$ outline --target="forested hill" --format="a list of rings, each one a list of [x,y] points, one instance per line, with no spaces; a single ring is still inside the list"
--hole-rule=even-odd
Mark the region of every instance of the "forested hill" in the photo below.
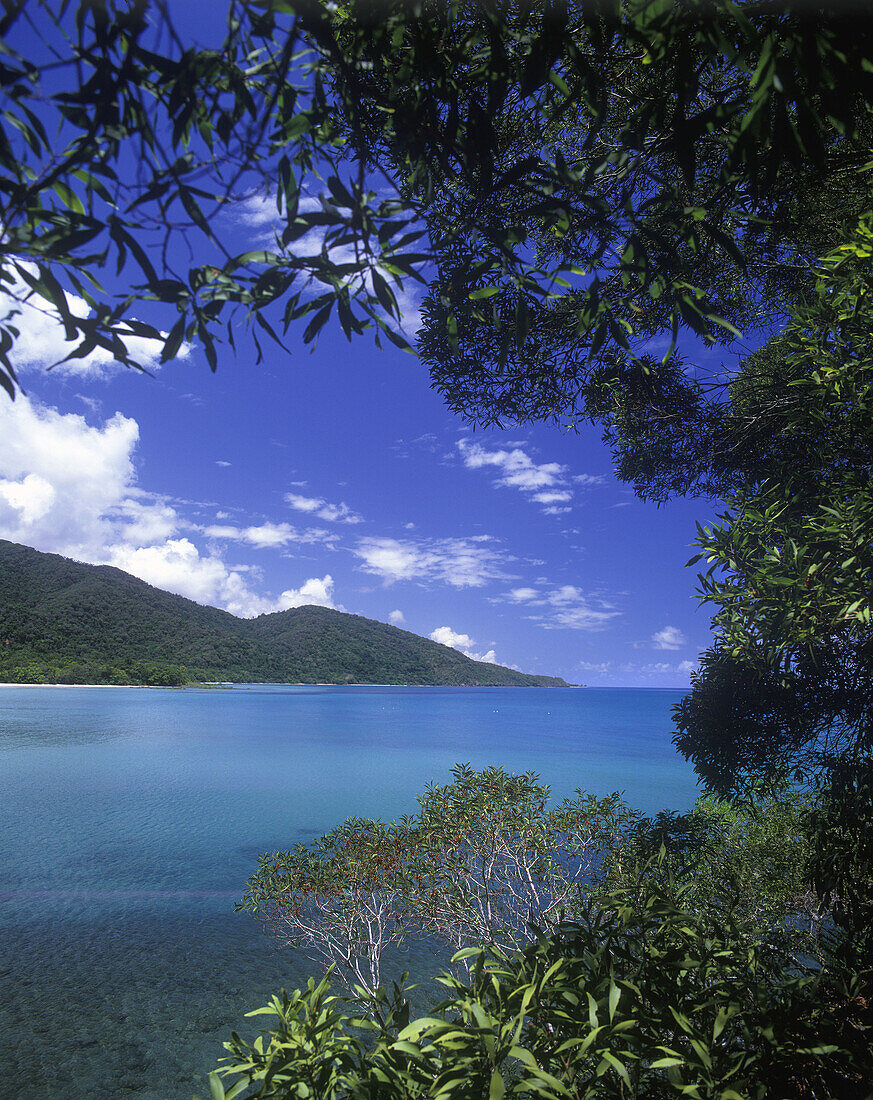
[[[28,682],[177,684],[193,681],[320,683],[367,683],[474,686],[561,686],[563,679],[523,674],[497,665],[474,661],[455,650],[384,623],[321,607],[306,606],[247,620],[157,589],[116,568],[86,565],[0,539],[0,681]]]

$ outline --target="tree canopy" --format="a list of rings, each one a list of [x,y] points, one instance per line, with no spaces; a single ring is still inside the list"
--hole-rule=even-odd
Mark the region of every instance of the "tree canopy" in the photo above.
[[[300,321],[311,339],[334,310],[348,336],[369,326],[388,335],[397,284],[416,277],[428,285],[421,352],[449,405],[486,422],[576,411],[591,369],[616,349],[636,352],[655,333],[687,327],[711,340],[723,339],[808,285],[808,264],[866,204],[858,174],[866,164],[873,49],[869,19],[829,10],[728,3],[495,4],[246,0],[229,6],[226,34],[202,45],[180,39],[167,0],[49,5],[21,0],[3,15],[0,213],[4,234],[3,278],[10,290],[35,297],[60,314],[76,356],[98,345],[136,366],[135,337],[162,339],[165,359],[195,338],[215,368],[219,334],[232,342],[236,317],[271,335]],[[220,216],[263,185],[280,219],[274,249],[227,254]],[[5,386],[14,393],[14,316],[9,316],[2,344]],[[84,298],[92,313],[81,318],[69,306],[68,292]],[[156,323],[134,319],[143,302]],[[101,285],[113,267],[118,277],[111,291]]]

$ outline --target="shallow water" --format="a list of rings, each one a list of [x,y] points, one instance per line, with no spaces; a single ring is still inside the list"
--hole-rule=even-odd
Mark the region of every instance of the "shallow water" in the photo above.
[[[694,775],[670,744],[669,710],[681,693],[655,690],[335,688],[253,686],[228,689],[185,690],[4,687],[0,691],[0,943],[0,1072],[4,1098],[174,1100],[209,1095],[204,1075],[215,1063],[232,1026],[244,1031],[243,1013],[264,1003],[273,989],[298,986],[317,968],[290,952],[276,952],[249,917],[232,913],[258,854],[309,839],[351,815],[390,818],[415,809],[415,795],[429,782],[446,782],[453,763],[500,764],[510,771],[536,771],[558,799],[580,787],[602,795],[621,788],[628,801],[648,812],[689,807],[695,795]]]

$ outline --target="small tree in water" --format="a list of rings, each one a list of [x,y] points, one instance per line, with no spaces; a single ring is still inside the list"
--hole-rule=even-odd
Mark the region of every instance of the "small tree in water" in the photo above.
[[[333,966],[348,989],[373,997],[381,985],[381,965],[385,951],[409,933],[432,935],[454,952],[485,945],[508,951],[526,945],[574,908],[582,882],[588,877],[605,847],[638,818],[616,794],[600,799],[580,792],[549,810],[549,789],[532,773],[512,776],[496,766],[477,772],[464,763],[454,767],[452,784],[429,787],[418,799],[419,813],[388,824],[354,818],[310,844],[262,856],[238,908],[256,915],[278,942],[294,946]]]

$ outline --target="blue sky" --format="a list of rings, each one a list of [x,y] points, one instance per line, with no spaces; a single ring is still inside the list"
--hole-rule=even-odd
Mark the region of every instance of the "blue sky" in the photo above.
[[[479,432],[447,412],[418,360],[392,347],[378,351],[368,335],[348,344],[337,325],[324,330],[313,351],[292,331],[288,353],[269,345],[259,366],[253,344],[242,335],[212,376],[200,348],[184,346],[179,360],[159,368],[157,347],[140,340],[139,352],[154,368],[154,378],[126,371],[102,353],[45,371],[67,353],[62,328],[49,313],[26,305],[18,322],[22,334],[14,356],[26,394],[12,403],[0,395],[0,537],[87,562],[116,565],[157,586],[245,617],[315,602],[395,624],[486,660],[593,685],[684,686],[710,636],[708,613],[694,599],[695,571],[685,568],[697,521],[707,522],[717,509],[707,501],[681,500],[659,508],[641,502],[612,475],[611,460],[594,428],[568,432],[550,424]],[[273,202],[254,194],[225,220],[239,251],[271,242]],[[417,325],[416,300],[402,297],[408,330]]]
[[[292,335],[289,353],[270,348],[261,366],[245,338],[212,375],[196,346],[149,378],[94,358],[46,373],[44,366],[63,355],[63,332],[43,314],[25,312],[17,357],[27,396],[0,403],[0,536],[88,562],[113,564],[163,588],[244,616],[315,602],[389,622],[487,659],[592,685],[683,686],[709,636],[708,616],[694,598],[695,570],[684,569],[696,521],[712,517],[713,505],[688,499],[657,508],[640,502],[612,474],[610,457],[593,428],[571,433],[548,425],[478,432],[447,412],[416,358],[392,348],[380,352],[366,335],[349,344],[338,328],[327,328],[312,351]]]

